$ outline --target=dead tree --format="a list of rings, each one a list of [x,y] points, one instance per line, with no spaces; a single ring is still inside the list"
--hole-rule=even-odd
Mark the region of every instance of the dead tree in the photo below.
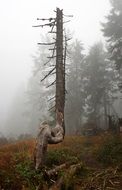
[[[63,25],[63,11],[58,8],[56,10],[56,18],[42,19],[37,19],[43,21],[47,21],[49,22],[42,25],[33,26],[36,27],[42,27],[47,26],[51,27],[51,31],[48,33],[56,34],[56,39],[52,38],[55,40],[51,43],[37,43],[40,45],[53,45],[53,49],[52,47],[48,50],[52,51],[52,56],[48,57],[48,61],[45,64],[45,65],[49,63],[51,59],[55,58],[56,60],[56,64],[47,74],[41,81],[45,79],[50,75],[55,72],[56,74],[56,80],[47,87],[54,85],[56,85],[56,93],[54,97],[49,99],[51,100],[55,98],[55,105],[53,108],[55,107],[56,117],[56,126],[52,128],[49,126],[47,122],[45,122],[41,123],[39,133],[37,137],[35,150],[34,152],[35,168],[37,169],[43,166],[44,164],[48,144],[56,144],[62,142],[64,138],[65,132],[64,116],[65,96],[65,71],[66,51],[66,46],[64,49],[64,39],[63,32],[64,34]],[[65,45],[66,43],[67,39],[65,37]]]

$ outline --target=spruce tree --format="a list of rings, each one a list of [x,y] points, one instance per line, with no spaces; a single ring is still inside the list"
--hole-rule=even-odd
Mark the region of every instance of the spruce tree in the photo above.
[[[108,46],[108,50],[110,54],[110,60],[112,60],[115,64],[118,70],[120,70],[122,67],[122,0],[110,0],[112,8],[111,9],[109,15],[105,18],[107,18],[107,22],[102,24],[103,26],[103,30],[102,28],[105,37],[107,37]]]

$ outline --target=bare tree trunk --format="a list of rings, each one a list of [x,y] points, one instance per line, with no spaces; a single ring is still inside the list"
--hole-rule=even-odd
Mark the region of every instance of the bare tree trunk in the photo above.
[[[43,166],[45,159],[46,154],[47,152],[47,148],[48,144],[55,144],[59,143],[63,141],[65,130],[64,119],[64,115],[65,95],[65,69],[63,51],[63,11],[58,8],[57,7],[56,16],[56,60],[56,125],[54,128],[50,128],[46,121],[41,124],[39,133],[37,137],[35,152],[34,151],[35,168],[38,169],[38,168]],[[46,77],[50,74],[49,72],[47,76],[44,76]]]
[[[108,116],[107,111],[107,106],[106,95],[104,95],[104,115],[105,125],[105,129],[109,128],[108,127],[108,119],[107,114]]]
[[[63,57],[63,11],[58,8],[57,9],[57,22],[56,29],[57,27],[56,38],[56,49],[57,47],[56,52],[56,110],[60,111],[63,115],[64,118],[64,114],[65,98],[65,63],[64,63],[65,61],[64,56],[66,56],[65,54]],[[65,126],[64,121],[62,126],[64,130],[65,133]]]

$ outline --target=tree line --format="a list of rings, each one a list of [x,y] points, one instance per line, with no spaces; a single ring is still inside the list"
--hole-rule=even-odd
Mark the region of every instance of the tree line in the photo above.
[[[111,9],[109,13],[106,17],[106,22],[101,24],[103,34],[106,40],[106,45],[101,42],[95,43],[86,54],[84,50],[84,46],[81,41],[77,39],[68,46],[68,49],[66,65],[66,102],[65,111],[66,133],[69,134],[74,134],[80,133],[81,129],[85,124],[89,124],[97,128],[108,129],[109,116],[113,114],[116,115],[113,110],[113,105],[122,89],[122,0],[110,0],[111,4]],[[39,46],[37,51],[33,58],[34,65],[33,68],[33,73],[29,81],[27,90],[26,99],[28,103],[22,107],[24,107],[24,114],[27,119],[26,123],[30,129],[31,133],[35,133],[35,128],[37,128],[40,120],[48,120],[53,125],[55,120],[53,110],[50,110],[53,104],[53,95],[55,91],[55,87],[52,86],[49,90],[47,87],[50,81],[54,81],[53,80],[55,72],[47,79],[43,82],[40,82],[43,77],[49,70],[48,65],[45,69],[44,64],[46,61],[46,57],[48,53],[46,47]],[[49,64],[53,66],[53,61]],[[51,40],[46,38],[47,40],[49,41]]]

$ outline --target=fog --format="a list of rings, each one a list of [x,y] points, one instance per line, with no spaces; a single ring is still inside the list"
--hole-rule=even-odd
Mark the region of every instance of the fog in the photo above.
[[[47,0],[41,1],[43,0],[10,0],[12,1],[6,0],[0,2],[0,131],[4,134],[8,133],[5,125],[7,121],[12,108],[15,96],[18,92],[19,87],[22,86],[25,90],[32,72],[33,62],[31,55],[33,55],[37,50],[37,43],[40,42],[40,34],[44,34],[46,30],[39,28],[33,28],[32,26],[37,24],[36,17],[42,18],[46,17],[47,18],[55,14],[53,10],[57,7],[64,9],[64,14],[73,14],[73,18],[71,18],[71,22],[66,24],[67,29],[69,29],[72,34],[73,38],[77,38],[82,41],[87,50],[94,42],[103,41],[100,22],[104,21],[107,14],[110,8],[109,0],[74,0],[53,0],[51,1]]]

